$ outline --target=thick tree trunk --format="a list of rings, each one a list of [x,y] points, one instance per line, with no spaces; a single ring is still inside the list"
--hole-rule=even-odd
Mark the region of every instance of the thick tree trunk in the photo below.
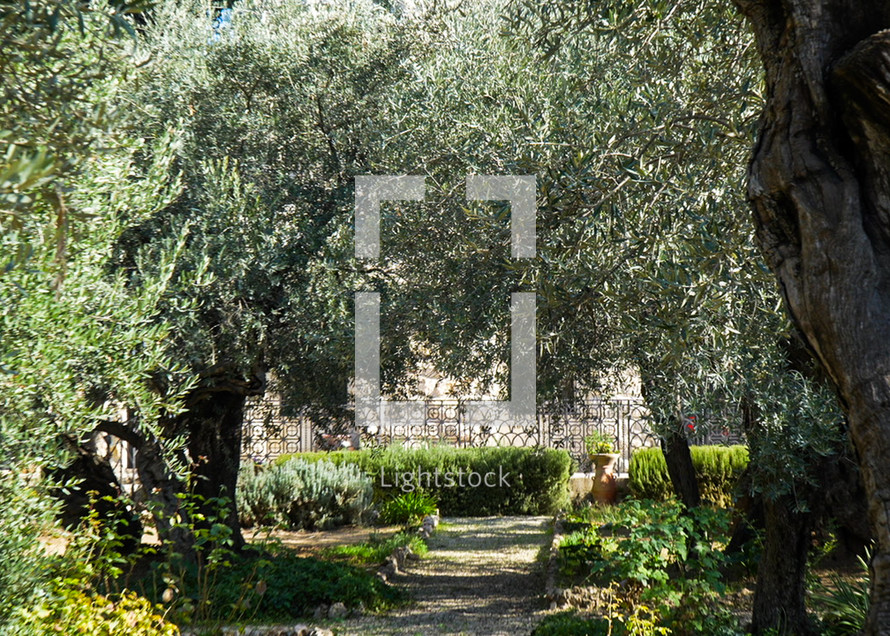
[[[815,632],[807,617],[805,604],[806,584],[805,580],[807,556],[810,543],[811,518],[809,513],[796,512],[794,496],[785,496],[774,500],[763,499],[763,507],[765,526],[764,547],[758,567],[757,582],[754,599],[752,630],[754,634],[761,634],[770,629],[779,628],[783,634],[806,636]]]
[[[242,421],[245,399],[244,393],[218,392],[191,406],[184,418],[189,430],[188,450],[193,463],[192,474],[192,492],[203,500],[202,511],[206,517],[216,516],[218,506],[211,504],[212,499],[225,498],[229,500],[227,516],[219,521],[228,525],[232,532],[233,548],[239,551],[244,545],[235,504],[236,485],[240,463]]]
[[[699,506],[701,502],[698,482],[692,461],[690,449],[681,418],[675,414],[659,415],[658,401],[652,398],[658,394],[657,380],[646,374],[641,364],[641,387],[642,395],[653,414],[655,421],[655,431],[661,438],[661,446],[669,474],[675,493],[687,509]]]
[[[890,27],[890,2],[879,0],[735,0],[753,27],[766,72],[767,104],[749,174],[749,196],[753,204],[758,237],[767,261],[779,278],[789,312],[810,347],[837,386],[846,411],[868,497],[870,523],[878,545],[871,566],[871,608],[866,634],[890,634],[890,377],[890,32],[879,32]]]

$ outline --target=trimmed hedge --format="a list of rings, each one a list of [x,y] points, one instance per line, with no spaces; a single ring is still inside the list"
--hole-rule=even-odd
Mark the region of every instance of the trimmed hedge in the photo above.
[[[746,446],[692,446],[690,450],[699,485],[702,499],[724,507],[732,505],[734,498],[734,490],[737,480],[748,464],[748,450]],[[663,501],[673,496],[673,489],[668,473],[666,464],[661,448],[647,448],[636,451],[631,460],[629,470],[629,485],[631,493],[637,498]]]
[[[373,480],[376,501],[385,502],[404,492],[420,491],[435,496],[441,514],[453,516],[481,516],[503,514],[526,515],[552,514],[568,505],[568,485],[571,463],[571,457],[564,450],[504,447],[460,448],[438,445],[412,449],[396,446],[380,449],[307,453],[283,456],[276,460],[276,465],[297,457],[307,461],[327,461],[337,464],[355,464]]]

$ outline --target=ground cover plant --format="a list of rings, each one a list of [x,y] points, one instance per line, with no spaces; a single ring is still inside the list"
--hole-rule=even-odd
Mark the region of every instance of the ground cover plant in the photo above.
[[[810,580],[810,605],[821,621],[822,632],[828,636],[846,636],[861,633],[866,624],[870,605],[869,590],[868,562],[871,556],[869,551],[865,556],[856,556],[857,566],[854,574],[845,576],[833,571],[824,580],[811,575]]]
[[[380,565],[396,548],[408,547],[414,555],[422,556],[428,553],[427,543],[415,533],[410,531],[403,531],[387,537],[372,534],[366,542],[361,543],[329,547],[322,550],[321,554],[324,558],[341,559],[355,565]]]
[[[727,512],[719,509],[700,508],[687,511],[679,503],[630,500],[617,505],[600,517],[594,512],[568,516],[566,533],[559,546],[559,566],[564,585],[579,583],[608,590],[626,623],[651,619],[653,627],[669,630],[675,634],[707,634],[730,633],[738,627],[736,620],[720,601],[727,590],[723,572],[726,561],[722,551],[728,539],[729,518]]]
[[[50,589],[19,613],[16,635],[52,633],[164,636],[178,633],[177,626],[213,632],[226,625],[248,622],[259,623],[312,618],[318,608],[342,602],[348,609],[374,613],[395,607],[406,600],[406,594],[377,578],[375,557],[395,547],[411,546],[418,555],[424,553],[426,545],[414,536],[402,534],[383,540],[375,540],[347,555],[333,553],[322,558],[302,556],[274,539],[261,541],[236,551],[228,525],[224,522],[232,506],[231,499],[202,500],[200,495],[181,496],[182,516],[172,521],[173,532],[186,524],[196,543],[188,553],[178,553],[172,545],[145,544],[132,554],[123,551],[126,537],[115,530],[122,525],[109,524],[93,509],[85,525],[72,535],[66,551],[48,561]],[[213,511],[208,517],[193,513],[197,509]]]
[[[366,568],[309,557],[300,557],[285,549],[279,549],[260,555],[256,561],[245,560],[226,569],[212,598],[212,605],[224,619],[230,607],[249,606],[255,619],[260,616],[264,621],[310,618],[319,606],[342,602],[347,608],[373,612],[390,609],[406,599],[403,592],[383,582]]]

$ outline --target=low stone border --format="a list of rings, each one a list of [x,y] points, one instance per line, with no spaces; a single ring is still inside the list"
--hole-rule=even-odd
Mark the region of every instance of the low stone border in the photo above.
[[[409,546],[403,546],[395,549],[387,559],[377,574],[380,579],[385,582],[397,575],[404,573],[406,562],[409,560],[416,560],[420,558],[412,551]],[[418,533],[424,541],[428,540],[439,525],[440,520],[438,515],[429,515],[424,518]]]
[[[549,601],[551,610],[556,609],[564,604],[564,591],[556,586],[556,580],[558,569],[559,546],[564,532],[562,515],[557,515],[554,519],[553,537],[550,548],[546,572],[545,585],[545,597]]]
[[[566,589],[557,587],[556,582],[558,571],[559,546],[564,534],[563,519],[561,515],[554,518],[554,530],[546,572],[545,595],[550,604],[550,610],[567,607],[589,611],[595,611],[608,607],[612,600],[610,590],[599,588],[595,586],[576,586]]]
[[[291,626],[282,626],[228,627],[222,628],[221,632],[222,636],[334,636],[334,633],[328,629],[316,627],[312,627],[302,624]]]

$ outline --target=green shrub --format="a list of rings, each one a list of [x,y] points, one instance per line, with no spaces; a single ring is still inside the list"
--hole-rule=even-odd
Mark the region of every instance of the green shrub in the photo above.
[[[284,471],[278,468],[266,468],[251,463],[241,466],[236,494],[240,523],[245,526],[286,525],[286,512],[293,497],[293,493],[301,487],[302,483],[288,482],[288,478],[294,477],[293,473]]]
[[[23,611],[17,626],[21,634],[32,636],[54,636],[59,634],[91,636],[174,636],[180,633],[178,628],[163,618],[163,608],[156,606],[133,592],[126,592],[115,599],[70,588],[62,588],[56,590],[36,606]]]
[[[383,504],[380,517],[382,522],[388,524],[399,524],[408,526],[420,524],[425,516],[434,514],[437,508],[436,496],[419,491],[414,491],[407,493],[401,493]]]
[[[274,552],[261,553],[258,558],[237,560],[222,572],[212,598],[212,605],[222,618],[226,618],[231,607],[250,607],[254,620],[269,621],[311,617],[318,606],[341,602],[351,609],[361,606],[370,611],[381,611],[392,607],[401,602],[405,596],[399,590],[388,585],[367,569],[347,564],[297,556],[288,549],[279,549]]]
[[[531,515],[552,514],[568,505],[568,482],[572,460],[566,451],[553,449],[502,447],[466,448],[433,445],[414,449],[395,446],[380,450],[342,451],[326,453],[308,453],[279,458],[275,464],[280,465],[296,457],[308,462],[325,460],[336,464],[354,464],[373,480],[376,501],[383,502],[392,499],[396,493],[419,491],[436,496],[441,514],[455,516],[481,516],[503,514]],[[490,487],[481,482],[476,488],[468,479],[469,472],[484,478],[488,474]]]
[[[279,525],[294,529],[328,528],[361,522],[371,507],[373,492],[371,481],[357,466],[321,461],[305,461],[301,459],[294,459],[263,468],[250,465],[243,467],[239,476],[238,507],[240,520],[245,525]]]
[[[693,446],[690,450],[700,489],[702,499],[724,507],[732,506],[734,498],[734,489],[738,478],[747,466],[748,460],[748,451],[746,446]],[[673,495],[673,490],[662,451],[658,448],[647,448],[636,451],[632,457],[629,469],[629,486],[633,495],[638,498],[665,501]]]
[[[532,636],[607,636],[620,633],[610,629],[609,620],[600,617],[588,618],[578,615],[576,611],[572,610],[551,615],[543,619],[532,632]]]

